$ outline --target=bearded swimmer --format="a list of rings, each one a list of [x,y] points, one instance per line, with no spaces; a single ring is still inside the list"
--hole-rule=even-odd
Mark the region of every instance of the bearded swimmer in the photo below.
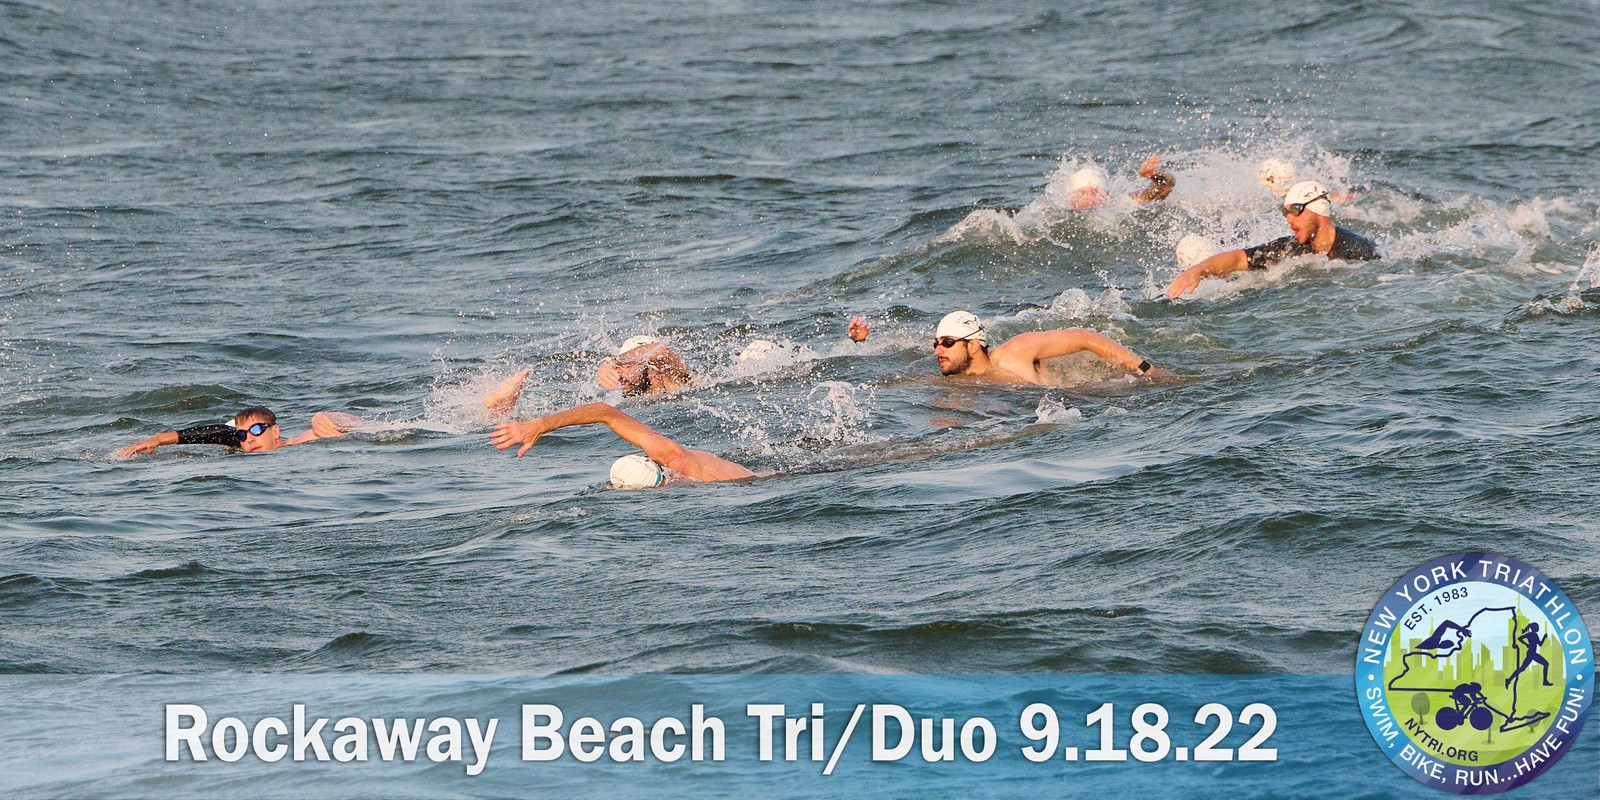
[[[955,311],[942,318],[935,331],[934,350],[941,373],[947,376],[966,375],[997,382],[1060,385],[1040,370],[1042,361],[1083,351],[1087,351],[1134,374],[1148,376],[1161,373],[1149,361],[1105,336],[1087,329],[1062,329],[1018,334],[991,351],[987,348],[985,330],[977,317],[968,311]]]
[[[543,435],[565,427],[593,424],[604,424],[619,437],[643,451],[643,455],[628,455],[615,460],[610,471],[611,486],[621,489],[655,488],[671,481],[716,482],[737,480],[760,476],[743,466],[705,451],[685,447],[607,403],[597,402],[532,419],[500,424],[490,438],[490,444],[502,450],[518,445],[517,458],[524,456]]]
[[[318,412],[313,416],[310,430],[291,438],[283,438],[274,412],[261,405],[242,410],[226,423],[197,426],[179,430],[166,431],[121,449],[117,455],[124,458],[152,452],[162,446],[186,444],[208,444],[221,445],[248,453],[267,452],[286,446],[341,436],[355,429],[361,420],[350,414],[335,412]],[[519,398],[521,389],[530,372],[523,370],[506,379],[483,397],[483,405],[492,415],[503,417],[510,414]]]

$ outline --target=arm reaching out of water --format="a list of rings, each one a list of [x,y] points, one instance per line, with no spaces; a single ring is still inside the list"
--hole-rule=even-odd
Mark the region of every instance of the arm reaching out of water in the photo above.
[[[868,337],[870,333],[870,327],[862,315],[855,315],[851,319],[847,328],[847,334],[852,341],[859,342],[865,341]]]
[[[312,418],[311,429],[284,442],[285,445],[297,444],[327,438],[333,438],[344,435],[355,429],[360,422],[359,418],[347,413],[337,412],[318,412]]]
[[[1162,156],[1156,155],[1146,159],[1141,166],[1139,172],[1140,176],[1150,180],[1150,186],[1131,194],[1131,198],[1140,203],[1145,203],[1163,200],[1170,194],[1175,186],[1175,179],[1172,174],[1161,170]]]
[[[1085,329],[1062,329],[1019,334],[995,350],[994,358],[1004,361],[1027,359],[1035,369],[1040,361],[1088,350],[1108,362],[1140,375],[1149,375],[1156,371],[1149,361],[1104,335]]]
[[[616,435],[643,451],[650,460],[688,479],[699,481],[723,481],[752,477],[754,473],[742,466],[705,451],[685,447],[609,404],[597,402],[569,409],[542,417],[498,425],[489,442],[501,450],[520,444],[517,454],[519,458],[526,454],[543,435],[561,428],[590,424],[604,424]]]
[[[1175,278],[1166,289],[1166,295],[1170,298],[1174,299],[1193,290],[1203,278],[1217,277],[1248,269],[1249,261],[1245,251],[1241,249],[1235,249],[1216,254],[1187,269]]]

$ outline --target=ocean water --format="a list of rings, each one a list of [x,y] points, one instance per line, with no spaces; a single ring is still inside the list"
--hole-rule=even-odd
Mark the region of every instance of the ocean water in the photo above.
[[[1349,673],[1361,624],[1381,591],[1411,566],[1460,550],[1504,553],[1538,566],[1561,584],[1592,622],[1600,608],[1600,404],[1600,64],[1589,4],[1269,3],[615,2],[124,3],[0,0],[0,660],[0,673]],[[521,460],[491,448],[478,394],[520,368],[532,369],[518,417],[607,398],[667,435],[779,476],[747,482],[628,492],[604,489],[607,465],[630,449],[601,428],[560,431]],[[1378,242],[1385,258],[1365,265],[1295,264],[1201,287],[1194,300],[1165,302],[1175,243],[1189,233],[1232,247],[1287,233],[1255,170],[1269,156],[1356,195],[1335,217]],[[929,342],[937,318],[960,307],[982,315],[994,339],[1059,326],[1101,330],[1176,375],[1137,382],[1082,360],[1059,366],[1068,388],[986,386],[938,378]],[[162,430],[218,421],[259,402],[296,434],[318,410],[349,411],[367,420],[359,434],[256,456],[197,446],[119,460],[116,449]],[[635,333],[669,340],[702,376],[695,388],[643,402],[608,395],[589,380],[596,362]],[[1086,163],[1107,169],[1120,198],[1151,153],[1178,177],[1168,201],[1070,212],[1059,205],[1065,176]],[[734,357],[756,338],[783,346],[757,362]],[[861,345],[842,335],[852,313],[875,327]]]

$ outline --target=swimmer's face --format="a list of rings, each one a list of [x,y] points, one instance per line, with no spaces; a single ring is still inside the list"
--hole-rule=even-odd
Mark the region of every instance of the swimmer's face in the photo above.
[[[1102,188],[1095,186],[1085,186],[1073,192],[1072,208],[1077,209],[1083,209],[1098,206],[1104,203],[1109,197],[1108,193]]]
[[[1290,227],[1296,240],[1302,244],[1310,244],[1322,225],[1328,218],[1309,210],[1304,210],[1297,214],[1291,214],[1286,209],[1285,220]]]
[[[971,355],[970,348],[974,343],[970,340],[954,340],[947,337],[935,340],[934,351],[942,375],[950,375],[961,374],[967,370],[971,362]]]
[[[595,378],[598,385],[607,390],[621,389],[627,394],[641,394],[650,391],[653,387],[648,363],[619,363],[613,359],[605,359],[598,369]]]
[[[240,442],[240,449],[246,452],[266,452],[284,445],[278,425],[259,418],[248,418],[235,421],[235,427],[247,437]],[[251,426],[258,423],[265,425],[265,429],[258,435],[250,431]]]

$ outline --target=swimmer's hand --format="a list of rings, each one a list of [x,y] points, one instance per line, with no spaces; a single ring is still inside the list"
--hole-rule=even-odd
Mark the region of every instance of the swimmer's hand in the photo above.
[[[549,431],[542,418],[500,424],[496,426],[494,433],[490,436],[490,443],[498,449],[503,450],[520,443],[517,455],[519,459],[534,445],[543,434]]]
[[[316,438],[330,438],[343,435],[355,429],[359,422],[358,418],[350,414],[334,412],[318,412],[312,417],[311,428]]]
[[[127,458],[134,455],[145,454],[155,451],[159,446],[168,442],[163,440],[164,434],[159,434],[119,450],[117,454],[118,458]],[[173,442],[175,444],[176,437],[172,436]]]
[[[847,333],[850,339],[856,342],[861,342],[867,339],[870,333],[870,327],[864,318],[859,315],[855,315],[850,321],[847,329]]]
[[[1148,179],[1152,179],[1159,173],[1163,158],[1159,155],[1153,155],[1148,158],[1142,163],[1138,174],[1142,177]]]
[[[1200,281],[1202,276],[1196,269],[1190,268],[1176,277],[1165,290],[1166,296],[1170,299],[1176,299],[1182,295],[1194,290]]]
[[[594,378],[600,387],[609,390],[614,390],[622,387],[621,376],[617,362],[611,358],[606,358],[601,363]]]

